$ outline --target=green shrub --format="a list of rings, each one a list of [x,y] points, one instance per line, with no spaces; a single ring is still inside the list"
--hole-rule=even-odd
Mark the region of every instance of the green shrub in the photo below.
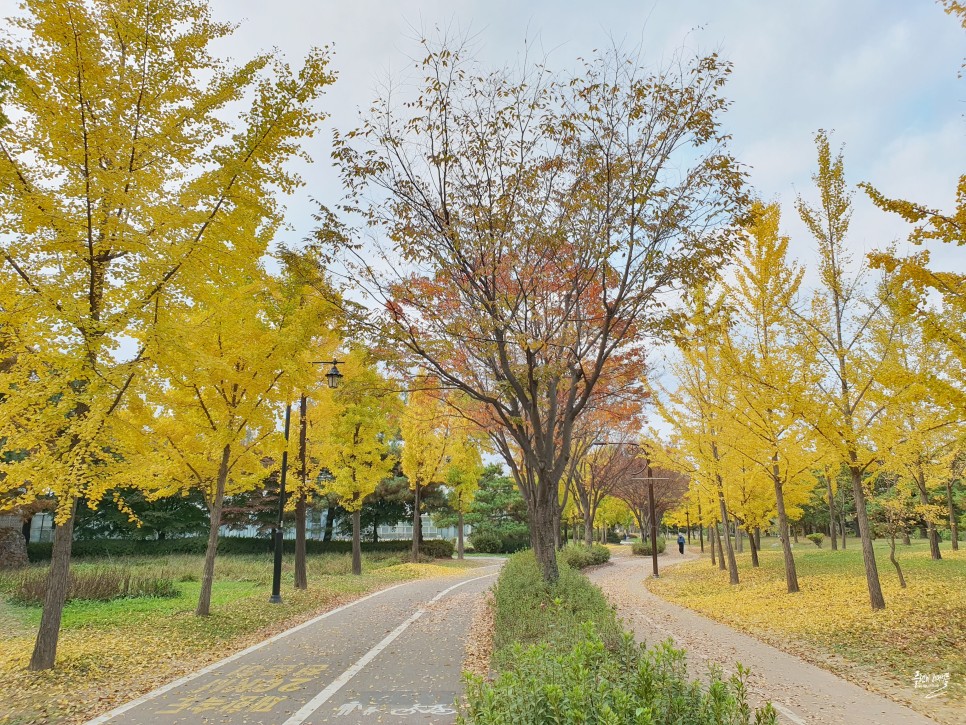
[[[609,560],[611,555],[610,550],[606,547],[595,543],[589,548],[583,544],[571,543],[563,547],[558,553],[558,558],[574,569],[582,569],[591,566],[605,563]]]
[[[652,553],[650,541],[635,541],[632,545],[632,550],[633,554],[650,556]],[[662,537],[657,537],[657,549],[658,553],[664,553],[666,548],[666,540]]]
[[[824,538],[824,534],[818,532],[809,534],[805,537],[814,543],[817,547],[821,548]]]
[[[122,569],[104,567],[69,573],[67,600],[100,600],[104,601],[127,597],[177,597],[179,592],[169,577],[136,576]],[[43,603],[46,594],[47,570],[34,570],[25,571],[16,582],[10,594],[10,599],[15,602],[28,605],[39,605]]]
[[[430,557],[437,558],[452,558],[455,548],[453,543],[447,540],[437,539],[425,540],[420,544],[420,551]]]
[[[722,680],[720,672],[712,672],[707,685],[687,677],[684,651],[673,649],[669,642],[650,649],[634,642],[630,634],[623,634],[615,648],[608,647],[590,623],[582,629],[582,636],[571,648],[561,649],[549,644],[530,646],[514,645],[509,656],[511,666],[504,667],[492,683],[477,677],[468,677],[466,705],[457,717],[458,724],[501,725],[512,723],[576,725],[586,723],[645,723],[656,725],[686,723],[690,725],[774,725],[778,719],[770,703],[753,712],[747,702],[746,681],[749,672],[739,665],[738,674],[727,680]]]
[[[493,554],[502,552],[503,548],[503,544],[502,540],[497,534],[489,532],[482,531],[480,532],[475,532],[469,536],[471,546],[476,552],[488,554]]]
[[[595,544],[591,548],[591,552],[593,559],[593,564],[598,565],[608,562],[611,557],[611,551],[606,546]]]

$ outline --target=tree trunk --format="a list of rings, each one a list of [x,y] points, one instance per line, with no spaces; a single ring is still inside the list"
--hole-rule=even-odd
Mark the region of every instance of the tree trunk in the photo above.
[[[772,476],[776,497],[776,505],[778,516],[778,524],[779,536],[783,552],[783,563],[786,581],[786,588],[788,593],[800,592],[795,563],[789,538],[789,526],[783,494],[783,485],[777,463],[773,463]]]
[[[839,517],[842,549],[846,550],[847,546],[846,541],[846,526],[845,503],[845,487],[840,485],[840,498],[841,504],[839,508]]]
[[[958,550],[958,523],[956,517],[952,488],[952,483],[951,479],[947,478],[946,483],[947,504],[951,535],[951,545],[953,550]]]
[[[421,510],[420,491],[421,487],[418,480],[414,482],[414,497],[413,520],[413,536],[411,556],[413,562],[418,562],[419,558],[419,546],[421,538]]]
[[[729,533],[729,520],[720,480],[718,481],[718,491],[719,505],[722,522],[725,530],[725,549],[728,559],[729,582],[733,585],[739,584],[739,579],[735,555]]]
[[[712,567],[715,567],[717,564],[716,560],[715,543],[715,538],[712,534],[710,524],[708,530],[708,537]]]
[[[909,534],[907,530],[903,530],[902,535],[902,544],[906,546],[911,546],[911,540]]]
[[[793,526],[791,527],[792,531],[792,534],[794,542],[794,543],[798,544],[799,543],[798,534],[798,528],[797,526]]]
[[[719,527],[719,523],[715,523],[714,528],[715,545],[718,553],[718,566],[720,570],[725,571],[727,568],[724,552],[721,533]]]
[[[755,527],[755,545],[756,549],[760,551],[761,547],[761,531],[760,527]]]
[[[464,559],[464,515],[461,509],[458,513],[458,522],[457,545],[457,557],[460,561]]]
[[[361,575],[362,571],[361,562],[361,511],[357,508],[352,514],[352,575]]]
[[[555,582],[559,577],[553,531],[555,518],[550,504],[539,508],[531,504],[528,506],[530,517],[530,535],[531,543],[537,562],[541,569],[545,582]]]
[[[927,521],[927,532],[930,548],[930,552],[932,560],[942,560],[939,545],[939,535],[934,521],[931,519]],[[928,507],[929,501],[928,494],[925,483],[925,476],[921,463],[917,472],[916,481],[919,492],[920,503]]]
[[[832,550],[837,550],[837,537],[835,521],[834,496],[828,471],[826,470],[825,475],[827,498],[830,519],[829,522],[829,536],[831,540],[831,546]]]
[[[895,550],[896,546],[894,532],[890,536],[890,560],[896,569],[898,576],[901,588],[906,588],[906,583],[902,572],[898,562],[895,556]]]
[[[295,515],[296,519],[295,546],[295,560],[294,585],[296,589],[307,589],[306,542],[306,497],[303,489],[296,502]]]
[[[584,542],[587,547],[590,547],[593,543],[593,516],[589,510],[589,506],[585,506],[582,512],[584,520]]]
[[[226,444],[223,450],[222,459],[220,463],[215,494],[210,510],[210,520],[209,537],[206,552],[198,604],[195,612],[196,616],[208,616],[210,612],[210,601],[213,582],[215,561],[223,502],[228,474],[228,466],[231,448],[230,444]]]
[[[736,549],[737,553],[743,553],[744,535],[743,537],[744,531],[740,526],[741,522],[737,521],[735,523],[735,531]]]
[[[869,525],[861,469],[853,466],[850,470],[857,520],[870,599],[870,603],[873,610],[884,609],[885,605],[878,574],[872,542],[871,530]]]
[[[78,501],[76,497],[71,504],[70,516],[64,524],[55,526],[51,562],[46,584],[46,589],[39,630],[28,669],[34,671],[50,669],[54,667],[61,620],[69,583],[69,569],[74,525]]]
[[[296,589],[307,589],[306,534],[306,515],[307,503],[306,499],[307,481],[306,445],[307,425],[307,396],[303,393],[300,397],[300,406],[299,410],[300,424],[299,436],[300,492],[296,502],[295,514],[296,522],[294,584]]]
[[[333,535],[333,529],[336,507],[330,505],[326,510],[326,521],[323,534],[323,542],[331,542]]]
[[[759,566],[758,550],[754,534],[750,531],[748,531],[748,536],[750,547],[752,563],[753,568],[758,568]]]

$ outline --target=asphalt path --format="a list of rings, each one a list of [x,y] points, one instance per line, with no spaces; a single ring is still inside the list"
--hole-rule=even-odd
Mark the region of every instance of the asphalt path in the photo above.
[[[461,691],[461,669],[465,641],[476,601],[493,584],[500,563],[469,569],[459,576],[417,580],[383,589],[338,608],[134,700],[90,721],[87,725],[115,725],[201,723],[312,725],[320,723],[453,723],[456,716],[455,702]]]

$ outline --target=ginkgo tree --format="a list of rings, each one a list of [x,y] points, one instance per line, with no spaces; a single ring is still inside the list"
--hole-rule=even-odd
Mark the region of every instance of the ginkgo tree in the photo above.
[[[734,449],[742,459],[734,473],[741,486],[747,516],[761,526],[774,508],[782,550],[787,592],[798,592],[799,587],[789,532],[787,498],[791,495],[797,505],[805,502],[814,483],[809,474],[817,456],[810,431],[804,427],[794,401],[808,396],[815,379],[815,356],[797,346],[797,340],[792,333],[791,311],[805,270],[787,261],[789,238],[779,233],[780,213],[778,206],[755,202],[744,232],[732,280],[723,284],[723,293],[733,314],[733,324],[721,331],[725,347],[723,376],[732,391],[727,411],[737,429]],[[755,491],[758,481],[771,486],[771,491]],[[788,490],[797,483],[795,491]]]
[[[171,303],[160,313],[154,329],[166,342],[154,355],[155,374],[144,383],[142,395],[131,398],[132,421],[146,450],[134,464],[155,469],[153,496],[165,496],[193,489],[201,490],[210,513],[210,529],[196,615],[208,615],[224,496],[248,491],[262,483],[268,473],[262,460],[279,460],[283,445],[276,421],[280,401],[291,398],[291,368],[318,329],[318,316],[292,301],[281,280],[271,277],[256,267],[232,272],[223,268],[220,283],[196,290],[189,303],[177,308]]]
[[[390,441],[396,429],[401,403],[397,392],[381,374],[367,352],[356,348],[349,353],[343,367],[344,380],[337,389],[321,389],[313,398],[309,411],[309,435],[317,444],[318,457],[329,473],[324,490],[337,497],[341,506],[352,515],[352,573],[361,575],[361,529],[360,510],[367,496],[373,493],[381,481],[391,476],[396,463],[390,448]]]
[[[878,610],[885,607],[873,547],[866,503],[866,480],[881,462],[881,453],[876,450],[877,430],[886,423],[900,401],[905,388],[893,389],[886,385],[895,323],[884,314],[891,295],[890,280],[885,279],[874,294],[867,294],[864,278],[864,265],[853,268],[846,243],[851,217],[851,193],[846,182],[842,154],[833,156],[827,135],[821,131],[816,134],[819,167],[813,177],[820,201],[814,207],[800,197],[796,208],[818,245],[820,287],[812,295],[810,310],[796,314],[798,334],[804,355],[817,356],[823,371],[807,395],[799,400],[796,406],[834,456],[835,464],[848,469],[854,501],[871,607]]]
[[[0,488],[24,499],[50,495],[55,502],[57,527],[41,623],[30,669],[53,667],[68,577],[74,513],[80,500],[96,503],[111,484],[115,464],[122,462],[112,421],[126,398],[136,388],[142,363],[153,355],[155,312],[175,296],[185,281],[214,277],[237,256],[248,254],[252,227],[269,233],[282,217],[274,194],[291,190],[300,181],[286,161],[302,152],[298,140],[311,134],[323,115],[312,105],[332,79],[325,51],[312,51],[301,70],[295,73],[272,54],[262,54],[236,67],[213,56],[210,45],[230,35],[235,27],[213,20],[203,0],[27,0],[0,42],[0,64],[9,80],[5,104],[11,122],[0,130],[0,251],[4,295],[32,298],[32,326],[42,344],[17,346],[17,364],[5,374],[3,408],[0,433],[10,447],[30,454],[6,463]],[[120,343],[134,340],[134,350]]]
[[[484,470],[481,452],[481,435],[479,431],[473,431],[472,425],[467,423],[461,424],[457,423],[448,446],[449,450],[446,474],[446,486],[449,492],[448,499],[451,507],[457,514],[457,559],[464,559],[464,516],[470,510]]]
[[[418,561],[421,535],[421,495],[426,487],[446,482],[447,468],[454,428],[457,424],[454,411],[447,410],[445,401],[432,377],[424,374],[416,377],[415,387],[408,395],[405,407],[400,419],[400,431],[403,441],[403,446],[400,460],[402,472],[407,478],[414,495],[413,506],[413,532],[412,553],[413,561]]]

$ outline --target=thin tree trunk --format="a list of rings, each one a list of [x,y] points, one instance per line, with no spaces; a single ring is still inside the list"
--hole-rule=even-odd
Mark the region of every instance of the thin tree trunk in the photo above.
[[[735,531],[736,549],[738,553],[743,553],[744,537],[744,531],[740,525],[743,522],[735,521]]]
[[[930,548],[930,553],[933,560],[942,560],[939,544],[939,538],[937,529],[934,521],[930,518],[927,522],[927,532]],[[929,501],[928,494],[925,483],[925,477],[923,468],[920,462],[918,466],[916,481],[919,492],[920,503],[928,507]]]
[[[206,552],[198,604],[195,612],[196,616],[208,616],[210,612],[210,603],[218,541],[218,537],[224,496],[228,474],[228,465],[230,458],[231,446],[227,443],[223,450],[222,459],[220,463],[214,498],[210,510],[210,520],[209,537]]]
[[[890,560],[896,569],[901,587],[906,589],[906,583],[899,564],[895,556],[896,545],[894,532],[890,536]]]
[[[839,508],[839,515],[841,538],[842,548],[844,551],[847,547],[846,540],[846,527],[845,504],[845,487],[840,485],[840,500],[841,504]]]
[[[722,540],[721,532],[719,528],[719,523],[714,523],[714,533],[715,543],[718,554],[718,566],[720,570],[725,571],[727,567],[725,560],[724,550]]]
[[[759,566],[758,549],[756,543],[754,534],[750,531],[748,531],[748,536],[750,547],[752,563],[753,568],[758,568]]]
[[[829,475],[828,469],[825,469],[825,476],[827,499],[830,519],[829,522],[829,536],[831,540],[831,545],[833,551],[838,549],[835,522],[834,496]]]
[[[414,497],[413,520],[413,536],[411,556],[413,562],[418,562],[419,558],[419,547],[421,536],[421,511],[420,492],[421,486],[417,479],[414,483]]]
[[[361,510],[358,508],[352,512],[352,575],[361,575],[362,571],[361,562]]]
[[[50,669],[54,667],[59,636],[59,631],[69,583],[69,569],[73,535],[78,499],[72,501],[69,518],[62,525],[55,525],[50,568],[48,574],[39,630],[28,669],[34,671]]]
[[[299,443],[300,481],[300,492],[296,502],[295,514],[296,522],[294,585],[296,589],[307,589],[306,535],[307,483],[306,443],[307,427],[307,396],[303,393],[300,397],[300,405],[299,414],[300,420]]]
[[[755,545],[757,550],[761,551],[761,528],[756,526],[755,529]]]
[[[772,478],[776,497],[776,505],[778,516],[778,525],[780,541],[783,552],[783,563],[786,581],[786,588],[788,593],[794,593],[799,592],[796,567],[789,538],[789,524],[786,511],[783,492],[783,486],[778,465],[773,456]]]
[[[458,523],[457,546],[457,557],[460,561],[464,559],[464,515],[461,509],[458,513]]]
[[[957,522],[952,489],[952,482],[950,478],[946,478],[946,484],[947,504],[951,536],[951,545],[953,550],[958,550],[958,522]]]
[[[589,506],[584,506],[584,510],[582,511],[584,522],[584,542],[587,547],[590,547],[593,543],[593,517],[589,509]]]
[[[712,567],[715,567],[717,564],[716,560],[715,543],[715,538],[712,534],[710,524],[708,530],[708,537]]]
[[[862,472],[860,468],[854,466],[850,469],[856,512],[856,519],[858,524],[871,607],[873,610],[884,609],[885,605],[878,574],[872,542],[871,530],[868,520],[865,496],[862,480]]]
[[[722,522],[725,530],[725,549],[728,559],[729,582],[733,585],[739,584],[738,571],[734,552],[729,534],[729,520],[721,483],[720,478],[718,479],[718,489],[719,505]]]
[[[906,546],[911,546],[911,540],[908,531],[904,530],[902,533],[902,544]]]

